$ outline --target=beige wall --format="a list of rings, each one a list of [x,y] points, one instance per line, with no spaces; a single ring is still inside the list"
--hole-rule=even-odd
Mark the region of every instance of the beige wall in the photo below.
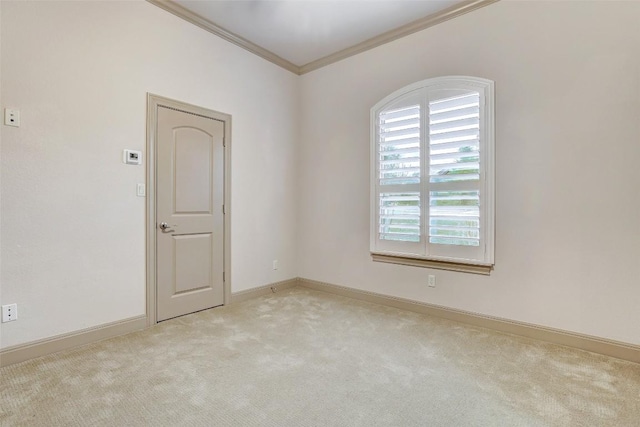
[[[300,277],[526,322],[627,342],[640,345],[640,175],[637,170],[640,151],[640,2],[519,2],[503,1],[303,76],[302,81],[302,144],[300,148],[298,261]],[[490,277],[371,262],[369,251],[369,108],[386,95],[414,81],[441,75],[473,75],[496,81],[497,206],[496,266]],[[427,274],[436,274],[438,284],[433,290],[427,287]]]
[[[0,347],[10,346],[145,314],[145,199],[135,197],[136,183],[145,181],[145,166],[125,166],[121,159],[123,148],[146,149],[146,93],[151,92],[233,115],[232,170],[232,288],[235,292],[296,276],[295,257],[295,145],[297,141],[298,77],[178,18],[144,1],[132,2],[1,2],[1,104],[21,109],[22,128],[1,127],[1,304],[18,303],[19,320],[1,325]],[[271,271],[273,258],[280,260],[278,272]]]

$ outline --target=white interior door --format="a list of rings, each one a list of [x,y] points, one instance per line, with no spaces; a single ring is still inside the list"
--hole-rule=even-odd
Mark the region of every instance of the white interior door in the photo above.
[[[223,260],[224,256],[224,217],[223,213],[224,193],[224,122],[218,120],[159,106],[157,120],[156,198],[157,238],[156,273],[157,291],[157,320],[159,321],[224,304]]]

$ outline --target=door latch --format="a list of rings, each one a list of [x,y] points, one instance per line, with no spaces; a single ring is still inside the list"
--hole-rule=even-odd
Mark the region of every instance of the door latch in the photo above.
[[[161,222],[159,225],[159,227],[163,233],[173,232],[175,230],[170,229],[171,226],[169,224],[165,222]]]

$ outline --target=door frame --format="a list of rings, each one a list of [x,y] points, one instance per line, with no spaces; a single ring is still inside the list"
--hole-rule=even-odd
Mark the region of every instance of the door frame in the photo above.
[[[147,326],[151,326],[157,323],[157,299],[156,293],[157,279],[156,275],[157,257],[157,238],[156,234],[157,222],[156,208],[157,152],[157,111],[160,106],[221,121],[224,123],[223,149],[224,153],[224,199],[223,231],[224,235],[223,250],[223,275],[224,305],[228,305],[231,301],[231,181],[231,115],[156,95],[151,93],[147,93],[147,136],[146,151],[147,161],[146,178],[147,182],[146,227],[146,310]]]

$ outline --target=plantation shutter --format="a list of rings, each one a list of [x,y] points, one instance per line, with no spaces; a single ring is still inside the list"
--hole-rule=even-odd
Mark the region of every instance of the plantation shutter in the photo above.
[[[376,196],[378,200],[378,240],[385,242],[389,248],[393,248],[394,242],[407,242],[418,243],[422,240],[420,183],[422,174],[421,151],[421,107],[419,103],[405,103],[401,106],[389,108],[379,113],[377,126],[378,142],[377,158],[378,172],[378,191]]]
[[[371,251],[376,254],[420,259],[489,266],[493,265],[493,83],[488,80],[470,77],[443,77],[416,83],[394,93],[381,101],[371,110],[372,138],[372,218]]]
[[[480,246],[480,190],[479,186],[480,176],[480,97],[478,91],[455,96],[434,99],[429,102],[429,242],[433,244],[470,246]]]

